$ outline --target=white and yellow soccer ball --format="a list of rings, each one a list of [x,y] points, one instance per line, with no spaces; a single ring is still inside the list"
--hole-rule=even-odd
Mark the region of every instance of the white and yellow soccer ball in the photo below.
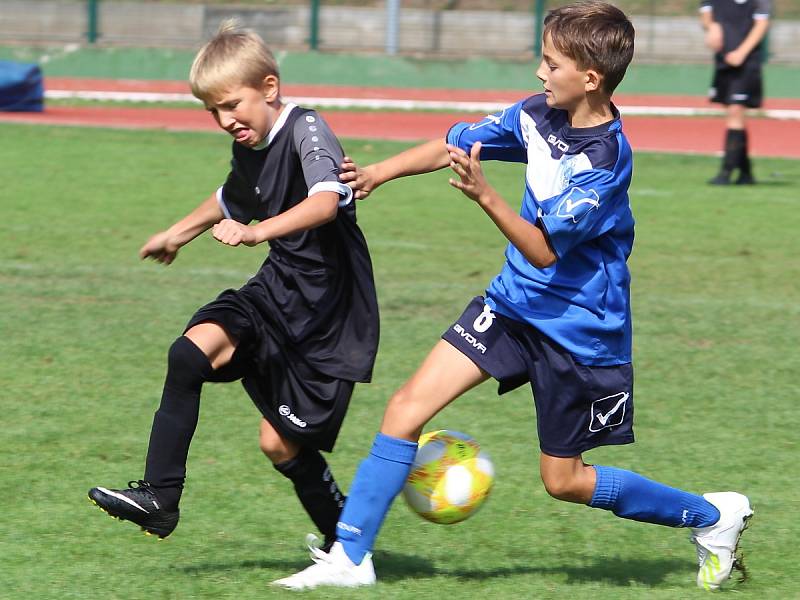
[[[494,481],[494,467],[488,455],[472,437],[460,432],[448,430],[438,430],[421,435],[413,466],[403,490],[405,501],[417,514],[434,523],[451,524],[464,520],[476,512],[488,497]]]

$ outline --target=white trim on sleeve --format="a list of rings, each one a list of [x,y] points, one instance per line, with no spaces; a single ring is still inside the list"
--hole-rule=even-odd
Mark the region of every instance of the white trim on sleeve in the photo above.
[[[309,189],[308,194],[309,197],[316,193],[324,191],[330,191],[338,193],[342,197],[339,201],[338,205],[342,207],[346,206],[352,202],[353,196],[353,192],[351,188],[343,183],[332,181],[323,181],[315,184]]]
[[[219,205],[226,219],[230,219],[232,218],[230,213],[224,201],[223,196],[223,186],[220,186],[216,192],[216,198]]]

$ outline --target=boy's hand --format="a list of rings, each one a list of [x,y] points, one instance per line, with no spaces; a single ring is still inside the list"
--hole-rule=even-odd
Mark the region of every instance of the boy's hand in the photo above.
[[[481,168],[480,157],[481,142],[476,142],[472,147],[469,155],[458,147],[448,144],[447,148],[451,159],[450,167],[459,177],[461,181],[449,178],[450,185],[460,190],[468,197],[480,204],[485,200],[492,189],[485,178]]]
[[[249,246],[255,246],[258,242],[254,228],[230,219],[224,219],[213,226],[212,231],[213,237],[225,245],[235,246],[242,244]]]
[[[172,239],[172,237],[167,230],[156,234],[149,238],[139,251],[139,255],[141,259],[151,258],[163,264],[168,265],[172,263],[176,257],[179,247]]]
[[[350,157],[345,156],[340,166],[341,171],[339,175],[340,181],[347,184],[354,192],[355,199],[364,199],[375,189],[374,179],[368,168],[359,168]]]
[[[733,67],[740,67],[745,61],[748,55],[738,50],[736,50],[726,53],[724,57],[724,61],[729,65]]]

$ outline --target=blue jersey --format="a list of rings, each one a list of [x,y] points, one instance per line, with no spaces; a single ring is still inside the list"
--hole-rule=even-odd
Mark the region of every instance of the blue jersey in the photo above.
[[[535,268],[512,243],[507,246],[503,269],[487,288],[487,302],[494,310],[508,317],[528,323],[566,349],[581,364],[603,366],[631,363],[630,276],[626,261],[631,251],[634,237],[634,222],[627,193],[632,175],[632,152],[622,130],[618,111],[612,106],[614,118],[611,122],[590,128],[574,128],[569,125],[566,111],[548,108],[544,93],[531,97],[477,123],[460,123],[453,126],[447,136],[448,142],[469,152],[474,142],[482,142],[481,159],[527,162],[525,188],[520,215],[543,230],[558,259],[551,267]]]

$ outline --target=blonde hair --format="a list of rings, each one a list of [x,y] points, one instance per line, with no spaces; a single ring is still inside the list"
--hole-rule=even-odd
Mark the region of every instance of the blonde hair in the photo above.
[[[189,81],[193,95],[204,101],[215,95],[223,93],[232,86],[241,85],[260,89],[265,77],[272,75],[279,77],[279,70],[276,60],[260,36],[251,30],[242,28],[236,19],[227,19],[221,23],[217,32],[200,50],[196,56],[191,67]]]
[[[562,54],[573,59],[580,70],[595,69],[603,75],[602,88],[609,96],[622,80],[627,68],[633,57],[634,47],[634,27],[622,11],[609,3],[592,0],[570,4],[550,11],[544,21],[544,35],[550,35],[553,46]]]

